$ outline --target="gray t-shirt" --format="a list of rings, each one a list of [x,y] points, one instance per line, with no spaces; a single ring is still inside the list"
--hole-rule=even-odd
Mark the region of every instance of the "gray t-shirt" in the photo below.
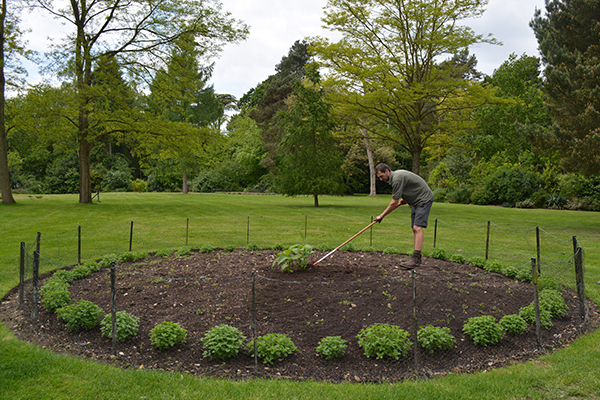
[[[391,171],[388,182],[392,187],[392,199],[402,199],[411,206],[416,206],[433,200],[433,193],[425,181],[418,175],[410,171],[399,169],[401,170]]]

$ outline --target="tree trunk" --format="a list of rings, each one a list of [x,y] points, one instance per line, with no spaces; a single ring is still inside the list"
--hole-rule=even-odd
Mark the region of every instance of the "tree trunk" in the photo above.
[[[415,174],[419,175],[420,169],[420,161],[421,151],[419,150],[413,150],[412,155],[412,170]]]
[[[316,194],[314,194],[314,205],[315,207],[319,207],[318,199],[318,195]]]
[[[187,194],[188,192],[187,171],[184,171],[183,173],[182,182],[183,180],[182,188],[182,192],[183,194]]]
[[[0,60],[0,193],[2,196],[2,202],[5,204],[14,204],[15,202],[11,189],[8,162],[7,134],[5,124],[5,86],[4,63],[5,28],[6,8],[6,0],[2,0],[0,20],[0,24],[2,28],[2,33],[0,33],[0,45],[1,49]]]
[[[370,139],[367,135],[366,129],[362,129],[366,149],[368,158],[368,162],[370,175],[370,192],[369,196],[376,196],[376,174],[371,145]]]
[[[79,171],[79,203],[92,203],[91,179],[90,172],[90,155],[91,147],[88,143],[87,139],[85,136],[81,138],[79,156],[79,162],[80,166]]]

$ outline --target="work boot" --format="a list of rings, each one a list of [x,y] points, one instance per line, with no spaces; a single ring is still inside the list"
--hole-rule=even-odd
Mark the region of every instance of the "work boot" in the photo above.
[[[417,254],[413,254],[413,256],[408,260],[402,263],[401,264],[402,267],[409,269],[413,269],[419,267],[421,263],[421,256],[420,252]]]

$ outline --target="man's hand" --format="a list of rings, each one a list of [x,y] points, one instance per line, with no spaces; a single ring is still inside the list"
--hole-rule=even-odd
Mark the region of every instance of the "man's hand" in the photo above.
[[[380,214],[380,216],[375,217],[374,221],[378,223],[380,223],[383,219],[383,218]]]
[[[404,204],[408,204],[402,199],[400,199],[398,205],[399,206]]]

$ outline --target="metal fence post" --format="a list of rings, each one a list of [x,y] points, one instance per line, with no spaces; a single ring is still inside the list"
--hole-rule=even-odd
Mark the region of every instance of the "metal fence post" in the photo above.
[[[489,247],[490,229],[491,221],[488,221],[487,224],[487,231],[486,246],[485,255],[485,259],[488,260],[489,252]]]
[[[133,227],[134,221],[131,221],[130,230],[129,250],[131,253],[132,249],[133,233]]]
[[[189,230],[189,216],[186,221],[186,240],[185,245],[188,246]]]
[[[252,300],[253,322],[253,334],[254,350],[253,348],[254,355],[254,359],[255,373],[259,372],[258,371],[257,347],[257,332],[256,309],[256,305],[255,282],[255,270],[252,273]]]
[[[437,234],[438,219],[436,217],[435,222],[434,229],[434,233],[433,248],[436,248]]]
[[[541,324],[540,317],[538,285],[538,275],[536,265],[536,259],[532,257],[531,261],[532,269],[532,280],[534,292],[535,317],[536,325],[536,333],[537,341],[538,345],[541,345]]]
[[[112,342],[113,354],[117,357],[117,331],[116,308],[117,310],[116,303],[116,274],[115,263],[111,262],[110,266],[111,276],[111,308],[112,330]]]
[[[247,219],[247,245],[249,244],[250,228],[250,216],[248,216]]]
[[[81,265],[81,225],[78,225],[78,265]]]
[[[537,256],[537,261],[538,273],[541,274],[541,253],[540,234],[540,228],[538,227],[536,227],[536,236]]]
[[[414,332],[416,338],[417,336],[418,329],[417,312],[417,307],[416,284],[416,270],[412,270],[411,273],[412,280],[413,298],[413,312]],[[419,365],[418,360],[418,355],[417,346],[415,343],[414,348],[415,374],[418,374]]]
[[[19,278],[19,308],[24,308],[24,297],[25,275],[25,257],[26,253],[25,248],[26,245],[25,242],[21,242],[20,247],[20,255]]]
[[[586,303],[585,292],[584,273],[583,260],[583,251],[581,247],[577,247],[577,251],[575,255],[575,264],[576,280],[577,292],[579,300],[580,317],[583,321],[587,321]]]
[[[37,304],[38,296],[39,271],[39,251],[36,250],[34,253],[33,266],[32,292],[32,319],[34,324],[37,324],[38,320],[38,308]]]

